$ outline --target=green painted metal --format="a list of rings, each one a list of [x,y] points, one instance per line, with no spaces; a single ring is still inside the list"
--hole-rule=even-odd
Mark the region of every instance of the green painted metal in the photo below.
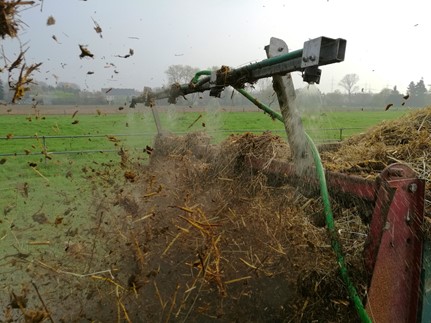
[[[233,72],[241,74],[245,71],[251,71],[265,67],[271,66],[280,63],[299,58],[301,58],[303,54],[303,49],[293,51],[282,55],[270,58],[248,65],[242,67],[237,69],[233,70]],[[205,75],[211,75],[211,71],[207,70],[203,70],[197,72],[193,78],[192,81],[194,84],[198,82],[200,76]]]
[[[198,71],[193,78],[191,82],[194,84],[196,84],[198,81],[200,76],[205,75],[211,75],[211,71],[209,70],[200,70],[202,71]]]
[[[255,98],[246,91],[243,89],[239,88],[235,88],[236,90],[244,96],[250,101],[257,106],[262,110],[269,114],[273,119],[276,119],[282,122],[283,122],[283,119],[281,115],[274,111],[270,108]]]
[[[239,69],[243,69],[252,70],[257,69],[273,65],[291,60],[298,58],[301,58],[303,53],[303,49],[299,49],[301,50],[292,51],[288,53],[270,58],[262,60],[262,61],[247,65]]]

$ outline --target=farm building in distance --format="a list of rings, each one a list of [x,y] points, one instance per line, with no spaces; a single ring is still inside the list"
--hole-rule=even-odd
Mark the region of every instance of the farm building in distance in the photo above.
[[[137,96],[141,93],[134,89],[128,88],[102,88],[100,92],[105,93],[106,97],[106,101],[107,101],[109,105],[114,104],[121,104],[125,102],[129,102],[133,96]]]

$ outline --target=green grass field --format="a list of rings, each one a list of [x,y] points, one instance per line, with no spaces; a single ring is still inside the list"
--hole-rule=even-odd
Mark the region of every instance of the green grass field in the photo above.
[[[152,146],[156,128],[151,110],[131,110],[126,114],[80,115],[73,119],[69,116],[46,115],[44,119],[30,119],[24,115],[1,115],[0,120],[0,154],[9,154],[9,156],[0,156],[0,180],[2,184],[0,190],[0,208],[16,203],[18,186],[28,183],[36,198],[43,198],[47,188],[62,190],[76,186],[81,187],[80,175],[84,167],[95,166],[118,161],[120,157],[115,153],[121,146],[144,159],[149,157],[141,151],[147,145]],[[238,133],[246,131],[275,131],[283,137],[284,127],[281,122],[272,119],[262,112],[224,112],[219,109],[205,113],[193,112],[182,113],[173,111],[159,113],[163,130],[174,132],[205,131],[214,137],[215,142],[221,141],[231,133]],[[303,121],[304,126],[314,140],[339,139],[340,133],[339,128],[354,128],[343,130],[343,136],[348,136],[363,131],[381,121],[399,117],[407,111],[368,111],[328,112],[318,115],[309,114],[304,116]],[[68,151],[91,151],[87,153],[67,154]],[[51,159],[47,159],[41,153],[45,148]],[[32,136],[32,139],[17,139],[21,136]],[[58,138],[44,138],[44,136],[58,136]],[[60,136],[78,136],[73,138],[64,138]],[[94,134],[100,137],[86,137]],[[72,124],[75,119],[78,123]],[[12,139],[6,139],[7,135]]]
[[[116,153],[121,146],[142,163],[147,163],[148,155],[141,150],[147,145],[152,146],[156,128],[151,111],[131,110],[126,114],[88,115],[79,115],[73,119],[69,116],[46,115],[44,119],[29,119],[24,115],[0,115],[0,154],[10,154],[0,157],[0,210],[3,214],[0,220],[0,249],[4,255],[0,257],[0,276],[7,280],[7,273],[13,273],[13,280],[3,282],[12,288],[19,288],[21,284],[32,280],[31,271],[17,270],[9,265],[10,257],[18,253],[31,255],[29,259],[49,259],[51,264],[62,261],[65,256],[65,245],[70,242],[89,243],[88,233],[97,226],[96,209],[97,203],[103,203],[103,191],[109,192],[115,187],[99,187],[100,200],[96,201],[93,195],[95,182],[85,178],[89,176],[97,176],[99,170],[108,170],[119,188],[126,179],[123,177],[124,170],[119,168],[120,156]],[[214,137],[215,142],[221,141],[231,133],[238,133],[246,131],[275,131],[282,136],[284,127],[279,121],[275,121],[261,112],[234,112],[212,111],[205,113],[194,112],[180,113],[171,111],[159,114],[163,130],[174,132],[205,131]],[[306,115],[302,123],[313,138],[326,139],[339,139],[339,128],[357,128],[350,131],[344,130],[342,135],[350,135],[355,132],[359,132],[383,120],[393,119],[402,115],[405,111],[371,112],[329,112],[319,115]],[[72,138],[44,138],[44,136],[84,136]],[[97,152],[69,154],[65,151],[82,151],[93,150]],[[50,160],[41,154],[45,146]],[[21,136],[31,136],[31,139],[17,139]],[[101,137],[85,137],[85,135],[97,135]],[[73,268],[82,272],[85,268]],[[336,130],[321,130],[325,128],[331,128]],[[80,121],[72,125],[73,120]],[[105,150],[113,150],[110,152],[100,152]]]
[[[48,151],[85,150],[99,150],[112,149],[115,138],[109,138],[105,135],[113,135],[120,134],[128,136],[127,140],[130,144],[135,143],[142,146],[148,144],[156,130],[152,115],[148,110],[144,112],[138,112],[131,110],[130,114],[94,115],[80,115],[74,119],[69,116],[62,116],[48,115],[41,119],[33,119],[29,121],[27,117],[20,115],[4,115],[0,117],[0,137],[13,136],[13,140],[0,140],[0,153],[30,153],[39,152],[44,148],[43,136],[73,136],[100,135],[101,137],[52,138],[48,138],[46,143]],[[283,131],[283,126],[278,120],[273,120],[262,112],[230,112],[212,111],[204,113],[192,112],[187,113],[167,112],[160,114],[162,129],[166,131],[178,132],[199,131],[205,131],[213,135],[216,141],[224,139],[230,132],[257,131]],[[304,115],[303,120],[304,127],[315,139],[339,139],[339,128],[356,128],[345,132],[347,136],[361,131],[383,120],[393,119],[402,115],[406,111],[374,111],[338,112],[329,112],[319,115]],[[16,139],[20,136],[34,136],[33,140]],[[132,136],[140,133],[142,136]]]

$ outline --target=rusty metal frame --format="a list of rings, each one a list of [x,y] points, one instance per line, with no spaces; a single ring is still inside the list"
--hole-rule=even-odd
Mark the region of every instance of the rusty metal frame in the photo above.
[[[417,322],[421,310],[422,296],[421,276],[422,266],[423,242],[421,227],[424,216],[425,181],[418,178],[413,170],[406,165],[397,163],[389,166],[374,180],[370,180],[350,175],[326,171],[325,174],[329,191],[335,196],[348,199],[350,204],[359,200],[368,203],[372,215],[369,232],[364,250],[364,259],[366,267],[373,274],[368,291],[368,296],[366,308],[371,318],[376,322]],[[255,158],[248,158],[247,162],[252,169],[288,182],[305,189],[305,191],[318,194],[319,184],[316,178],[310,173],[299,176],[295,170],[295,165],[290,163],[275,161],[268,165],[265,161]]]

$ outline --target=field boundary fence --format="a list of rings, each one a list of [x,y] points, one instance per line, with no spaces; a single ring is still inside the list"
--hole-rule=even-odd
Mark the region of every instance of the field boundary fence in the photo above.
[[[77,154],[105,153],[118,152],[121,148],[113,149],[102,149],[62,150],[49,150],[48,140],[50,143],[54,140],[91,139],[92,138],[120,138],[135,137],[154,136],[155,132],[141,132],[143,133],[125,134],[97,134],[75,135],[57,135],[41,136],[37,135],[27,136],[8,136],[0,137],[0,142],[5,140],[9,141],[14,140],[38,140],[41,144],[41,152],[3,152],[0,145],[0,157],[17,156],[23,156],[46,155],[54,155]],[[324,143],[339,142],[348,137],[353,133],[363,130],[363,128],[348,127],[350,128],[325,128],[313,130],[306,130],[314,139],[316,143]],[[269,131],[275,134],[282,134],[286,132],[284,130],[244,129],[224,129],[226,130],[206,131],[207,134],[211,135],[223,133],[261,133]],[[314,138],[313,134],[326,133],[326,138]],[[189,132],[168,132],[177,135],[183,135]],[[332,132],[332,136],[328,136],[328,132]]]

